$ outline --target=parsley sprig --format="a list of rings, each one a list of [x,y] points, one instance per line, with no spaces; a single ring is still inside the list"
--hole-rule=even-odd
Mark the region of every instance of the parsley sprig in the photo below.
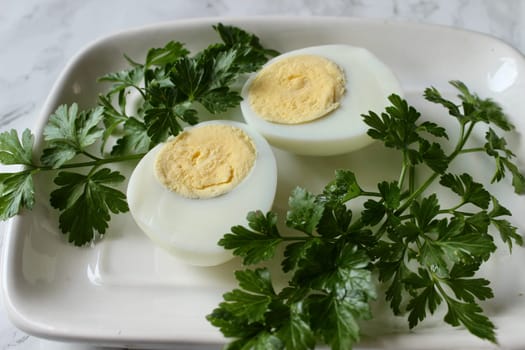
[[[427,88],[424,93],[425,100],[442,105],[458,123],[460,132],[452,150],[447,153],[440,142],[450,142],[447,130],[435,123],[420,120],[420,113],[397,94],[389,97],[391,105],[382,113],[370,112],[362,117],[369,127],[368,135],[403,154],[399,178],[378,183],[375,189],[364,190],[351,170],[337,170],[334,178],[319,195],[298,187],[291,193],[285,225],[297,234],[282,234],[278,228],[276,213],[249,212],[248,227],[235,226],[218,243],[240,257],[245,265],[260,264],[276,256],[277,247],[285,246],[281,261],[282,271],[289,276],[288,285],[278,292],[274,286],[268,269],[262,267],[235,272],[240,287],[225,294],[223,302],[208,316],[208,320],[232,340],[226,349],[312,349],[317,342],[327,343],[332,349],[350,349],[359,339],[359,323],[371,317],[370,303],[377,297],[376,283],[382,283],[386,288],[385,297],[395,315],[406,315],[409,327],[413,328],[440,307],[446,308],[444,321],[453,326],[463,326],[474,335],[492,342],[497,342],[494,325],[483,312],[480,302],[494,297],[488,280],[475,276],[480,267],[497,250],[495,241],[498,237],[510,248],[524,243],[522,237],[505,217],[512,214],[472,174],[451,172],[450,164],[460,156],[477,152],[484,153],[494,160],[495,168],[492,182],[500,181],[510,173],[515,192],[524,193],[525,178],[513,161],[514,155],[492,126],[507,132],[514,129],[499,105],[490,99],[483,99],[474,94],[460,81],[451,81],[459,93],[457,102],[444,98],[436,88]],[[478,123],[489,124],[484,147],[468,148],[467,142]],[[457,204],[444,208],[436,194],[429,191],[430,186],[436,183],[457,196]],[[359,197],[364,204],[361,212],[356,215],[349,208],[349,203]],[[425,167],[427,177],[417,184],[415,171]]]
[[[164,47],[149,49],[143,63],[138,63],[126,56],[130,66],[122,71],[109,73],[103,76],[99,80],[110,84],[108,92],[99,96],[98,105],[90,109],[80,110],[78,104],[60,105],[51,116],[43,131],[44,144],[42,154],[36,154],[33,135],[27,128],[20,137],[16,130],[0,133],[0,164],[22,166],[22,170],[0,174],[0,220],[6,220],[26,209],[32,209],[35,201],[35,191],[34,176],[43,171],[57,171],[54,184],[58,187],[51,192],[50,204],[60,211],[59,224],[61,230],[73,244],[80,246],[90,243],[106,232],[112,215],[129,211],[126,198],[120,187],[126,178],[119,172],[106,166],[111,164],[138,160],[151,148],[171,135],[176,135],[187,125],[193,125],[199,121],[196,104],[200,104],[212,114],[218,114],[238,105],[241,99],[239,92],[232,88],[237,80],[244,74],[257,69],[278,52],[264,48],[257,37],[238,28],[219,24],[213,27],[223,41],[192,55],[181,42],[170,41]],[[138,108],[129,108],[131,103],[137,103],[128,97],[133,90],[141,96]],[[76,173],[69,169],[80,169]]]
[[[219,24],[213,27],[224,42],[214,44],[192,56],[182,43],[171,41],[162,48],[152,49],[147,53],[145,63],[139,64],[128,58],[131,68],[115,73],[111,73],[101,77],[100,81],[112,83],[112,87],[108,94],[100,97],[100,104],[106,106],[106,128],[110,131],[105,136],[106,140],[119,126],[123,126],[123,136],[119,138],[112,150],[112,154],[124,154],[130,152],[146,152],[152,145],[163,141],[170,135],[177,135],[185,125],[195,125],[198,121],[196,104],[200,104],[211,113],[218,114],[237,106],[241,100],[240,93],[230,87],[243,74],[254,71],[267,61],[268,57],[275,56],[278,52],[263,48],[256,36],[234,27]],[[144,100],[137,116],[128,116],[126,112],[127,103],[126,94],[133,90],[140,94]],[[112,98],[118,101],[117,108],[111,105]]]

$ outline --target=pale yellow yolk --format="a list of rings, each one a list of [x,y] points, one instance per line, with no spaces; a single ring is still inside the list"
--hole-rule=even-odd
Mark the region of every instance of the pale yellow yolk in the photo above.
[[[155,163],[156,176],[161,183],[169,189],[185,197],[192,198],[210,198],[229,192],[245,178],[253,167],[256,157],[256,149],[251,139],[244,131],[239,128],[226,125],[207,125],[186,130],[164,145],[157,155]]]
[[[271,122],[285,124],[297,124],[311,121],[324,116],[337,108],[340,104],[340,100],[345,91],[345,79],[343,71],[333,62],[323,57],[312,55],[298,55],[281,59],[265,67],[256,76],[249,89],[249,101],[253,110],[262,118]]]

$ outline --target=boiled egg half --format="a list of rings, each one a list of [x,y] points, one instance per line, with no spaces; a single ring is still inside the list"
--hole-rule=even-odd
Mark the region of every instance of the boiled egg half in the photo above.
[[[206,266],[218,265],[232,258],[232,254],[218,245],[218,241],[235,225],[246,225],[246,215],[249,210],[259,209],[266,211],[271,209],[276,191],[277,175],[276,162],[272,151],[266,140],[250,126],[244,123],[229,121],[209,121],[187,128],[180,134],[164,143],[156,146],[143,157],[130,176],[127,191],[127,199],[131,214],[137,224],[150,239],[182,261],[191,265]]]
[[[389,105],[388,96],[393,93],[402,95],[400,84],[391,69],[365,48],[346,45],[322,45],[290,51],[271,60],[258,72],[252,75],[245,84],[242,90],[241,110],[245,121],[256,129],[274,146],[297,154],[322,156],[346,153],[367,146],[372,140],[367,134],[368,127],[363,121],[362,115],[370,111],[381,112]]]

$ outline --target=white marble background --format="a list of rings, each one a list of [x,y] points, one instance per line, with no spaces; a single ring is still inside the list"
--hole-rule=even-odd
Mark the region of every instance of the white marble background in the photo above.
[[[274,15],[287,15],[310,16],[314,15],[347,16],[371,18],[391,18],[453,26],[486,33],[500,38],[525,53],[525,2],[521,0],[299,0],[189,0],[152,0],[148,1],[116,0],[0,0],[0,130],[31,128],[36,117],[53,83],[68,60],[85,45],[97,38],[113,32],[160,21],[166,21],[192,17]],[[30,350],[39,349],[94,349],[88,345],[64,344],[41,340],[25,334],[11,325],[0,302],[0,349]],[[0,223],[0,246],[5,225]]]

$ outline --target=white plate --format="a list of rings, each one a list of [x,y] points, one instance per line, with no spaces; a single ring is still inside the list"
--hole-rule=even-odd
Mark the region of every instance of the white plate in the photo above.
[[[237,261],[213,268],[194,268],[177,262],[155,247],[137,228],[128,214],[115,217],[104,240],[89,248],[80,249],[67,244],[57,228],[57,212],[49,207],[47,196],[50,191],[47,177],[37,181],[39,199],[34,209],[12,220],[4,243],[3,288],[8,312],[13,322],[24,331],[38,336],[62,340],[86,341],[114,345],[132,344],[153,347],[179,343],[221,344],[224,340],[218,330],[209,325],[204,317],[220,302],[222,293],[234,287],[232,272],[240,266]],[[422,101],[421,94],[425,87],[432,85],[449,94],[455,93],[446,82],[452,79],[460,79],[481,96],[491,96],[502,104],[520,131],[525,130],[524,108],[525,62],[519,53],[499,40],[479,34],[442,27],[398,22],[361,20],[345,18],[270,18],[204,19],[174,22],[128,31],[107,37],[87,47],[70,62],[55,85],[40,116],[35,132],[39,136],[50,113],[61,103],[79,102],[83,106],[94,105],[98,93],[106,87],[95,80],[103,74],[124,67],[123,53],[140,61],[148,48],[162,45],[170,40],[184,41],[192,49],[200,49],[218,40],[210,25],[220,22],[239,26],[258,35],[264,45],[282,52],[310,45],[345,43],[366,47],[389,65],[399,77],[408,99],[432,119],[448,115],[445,111]],[[316,192],[331,178],[335,168],[350,167],[365,185],[372,186],[383,178],[397,178],[398,162],[377,143],[362,151],[346,156],[322,158],[296,157],[277,150],[279,182],[275,209],[282,214],[290,190],[297,184]],[[522,248],[516,248],[511,258],[505,250],[481,272],[493,281],[496,297],[485,305],[485,309],[497,326],[500,343],[505,347],[525,347],[525,272],[525,256]],[[378,301],[375,320],[365,325],[366,336],[361,345],[389,348],[471,348],[492,347],[462,330],[457,330],[430,319],[409,333],[404,320],[392,316]],[[507,184],[493,187],[505,205],[518,215],[512,219],[521,229],[525,228],[523,213],[524,198],[513,195]],[[462,158],[460,168],[488,180],[493,169],[481,158]],[[521,160],[525,152],[521,138],[516,135],[510,140]]]

